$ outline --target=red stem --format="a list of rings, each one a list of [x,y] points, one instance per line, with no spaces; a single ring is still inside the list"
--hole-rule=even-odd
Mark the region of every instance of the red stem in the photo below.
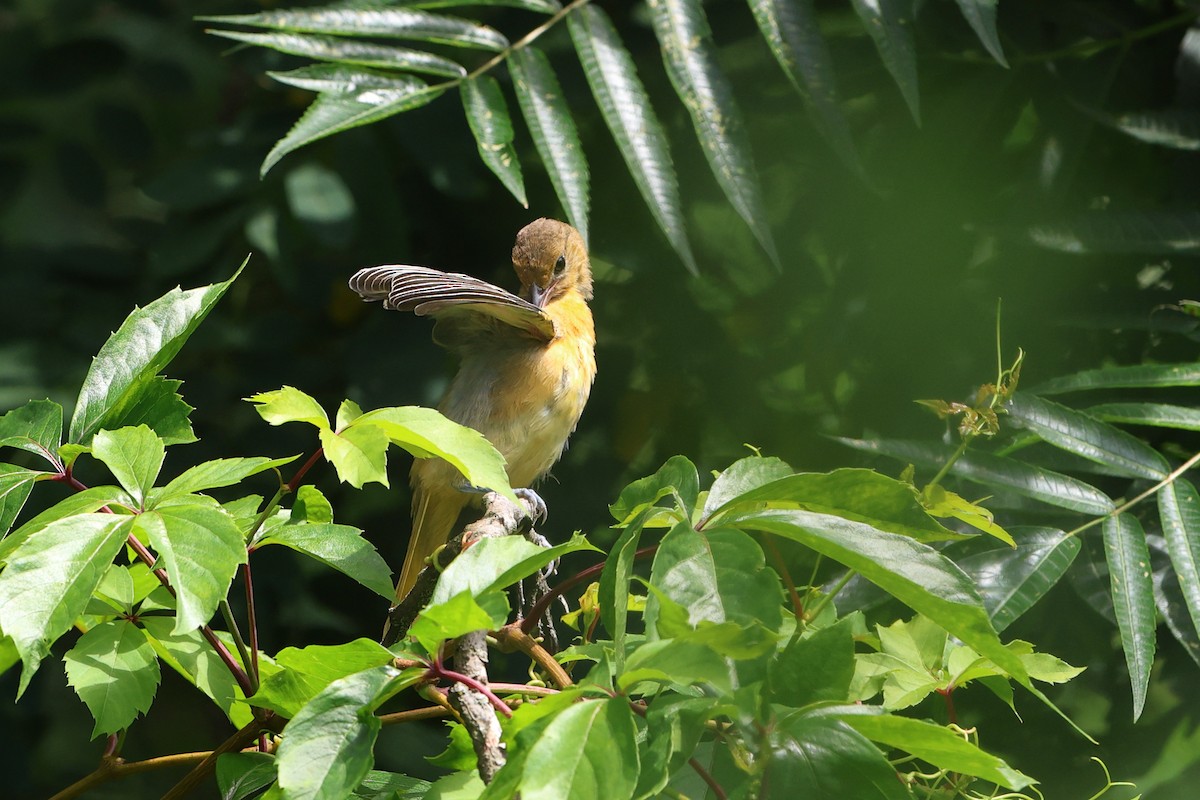
[[[727,800],[728,796],[720,785],[704,767],[694,757],[689,760],[689,764],[697,774],[709,787],[719,800]]]
[[[792,578],[776,542],[773,534],[765,533],[763,539],[772,558],[774,565],[784,581],[792,604],[796,620],[803,620],[804,616],[803,602],[799,596]]]
[[[429,673],[435,677],[461,683],[481,694],[498,710],[510,719],[513,711],[496,695],[492,692],[488,686],[470,676],[445,668],[438,658],[430,665]]]
[[[287,485],[287,489],[289,493],[293,493],[298,489],[301,480],[304,476],[317,462],[323,453],[323,447],[319,447],[299,469]]]
[[[540,598],[530,609],[529,613],[520,621],[520,629],[528,635],[553,601],[558,597],[575,586],[601,573],[608,561],[604,561],[585,569],[562,582]],[[636,551],[634,555],[635,560],[656,552],[657,544]]]

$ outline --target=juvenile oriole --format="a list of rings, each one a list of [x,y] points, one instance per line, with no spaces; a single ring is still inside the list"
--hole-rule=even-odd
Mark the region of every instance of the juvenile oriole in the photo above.
[[[511,258],[521,286],[516,295],[476,278],[415,266],[381,266],[362,269],[351,278],[349,286],[366,300],[382,300],[384,308],[435,317],[434,341],[458,355],[461,364],[438,408],[447,418],[480,431],[505,458],[511,486],[526,488],[544,475],[559,458],[584,409],[595,375],[593,319],[587,302],[592,296],[592,276],[584,239],[572,226],[555,220],[539,219],[518,232]],[[453,534],[454,525],[470,498],[469,489],[451,464],[431,458],[416,460],[410,474],[413,493],[411,539],[397,585],[397,602],[410,591],[427,558]]]

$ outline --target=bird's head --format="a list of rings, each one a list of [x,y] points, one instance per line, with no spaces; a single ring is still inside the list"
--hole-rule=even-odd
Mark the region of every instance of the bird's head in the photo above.
[[[592,298],[592,278],[587,251],[582,237],[576,229],[564,222],[543,218],[531,223],[519,231],[512,253],[514,268],[521,282],[521,295],[540,308],[573,290],[578,292],[586,299]]]

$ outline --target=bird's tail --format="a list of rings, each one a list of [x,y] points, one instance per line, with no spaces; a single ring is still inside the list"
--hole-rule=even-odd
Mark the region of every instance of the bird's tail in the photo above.
[[[396,602],[402,600],[412,588],[427,559],[442,545],[446,543],[461,512],[469,499],[467,495],[445,485],[424,486],[418,479],[414,487],[414,508],[412,533],[405,559],[397,584]]]

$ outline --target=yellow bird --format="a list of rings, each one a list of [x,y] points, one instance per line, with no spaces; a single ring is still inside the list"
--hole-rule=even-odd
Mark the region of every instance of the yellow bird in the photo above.
[[[528,488],[544,475],[559,458],[585,407],[596,372],[594,322],[587,302],[592,296],[592,277],[586,246],[580,234],[570,225],[543,217],[519,231],[511,256],[521,286],[517,295],[470,276],[414,266],[381,266],[362,269],[351,278],[349,286],[366,300],[382,300],[385,308],[435,317],[434,341],[455,353],[462,363],[438,408],[447,418],[480,431],[505,458],[512,487]],[[427,558],[448,539],[472,495],[462,476],[445,460],[417,459],[410,474],[413,492],[412,535],[397,585],[397,602],[410,591]]]

